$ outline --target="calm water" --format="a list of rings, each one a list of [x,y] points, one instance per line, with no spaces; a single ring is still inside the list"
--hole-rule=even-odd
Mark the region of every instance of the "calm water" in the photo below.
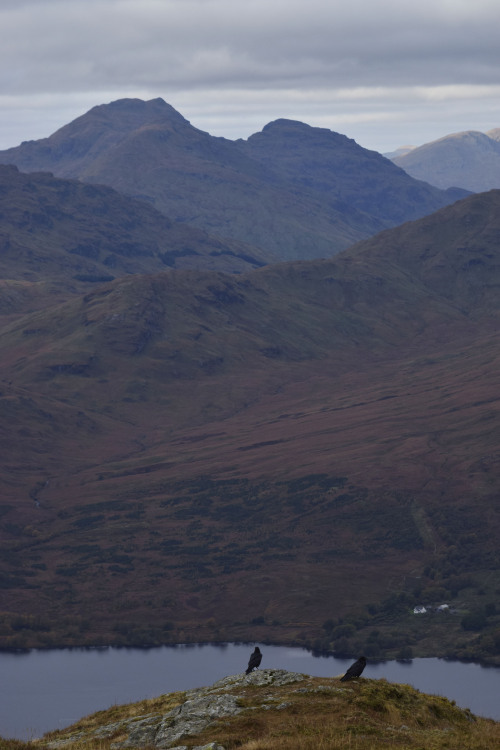
[[[225,676],[242,672],[246,667],[253,645],[229,644],[167,647],[151,649],[82,649],[34,650],[24,654],[0,653],[0,737],[31,739],[53,729],[64,728],[87,714],[118,704],[136,701],[169,692],[208,685]],[[410,663],[386,662],[367,665],[363,676],[410,684],[424,692],[443,695],[477,714],[500,720],[500,669],[429,658],[414,660]],[[260,645],[263,655],[262,668],[282,668],[318,676],[335,676],[343,673],[352,661],[312,655],[308,650]]]

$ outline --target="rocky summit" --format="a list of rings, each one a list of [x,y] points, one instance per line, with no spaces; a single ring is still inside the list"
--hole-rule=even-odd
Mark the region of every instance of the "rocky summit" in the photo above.
[[[99,726],[89,732],[83,730],[65,734],[59,739],[50,740],[48,746],[55,749],[69,746],[78,740],[87,742],[105,739],[115,739],[111,745],[112,749],[145,747],[187,749],[187,745],[177,745],[181,739],[194,736],[211,727],[218,721],[235,716],[251,708],[245,705],[245,698],[251,687],[267,690],[265,698],[267,709],[280,709],[290,705],[279,701],[279,695],[275,691],[283,686],[304,681],[306,676],[298,673],[268,669],[254,672],[248,675],[242,674],[230,676],[218,681],[209,687],[198,688],[174,695],[177,701],[171,709],[141,714]],[[202,746],[197,746],[198,750],[223,748],[214,741]]]
[[[467,748],[471,750],[497,747],[500,739],[500,724],[491,720],[481,719],[444,698],[423,694],[411,687],[362,677],[345,684],[336,677],[320,678],[283,670],[263,669],[247,675],[239,674],[226,677],[209,686],[163,696],[127,706],[116,706],[83,719],[72,727],[46,735],[35,743],[37,747],[70,750],[97,748],[104,750],[140,749],[191,750],[279,750],[312,750],[349,747],[361,750],[375,750],[388,746],[396,748],[422,747],[432,750],[439,748]],[[28,750],[31,746],[11,750]]]

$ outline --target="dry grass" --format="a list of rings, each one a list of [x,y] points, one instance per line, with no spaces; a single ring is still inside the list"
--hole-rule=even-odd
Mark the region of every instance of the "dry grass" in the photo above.
[[[342,693],[294,695],[283,696],[284,701],[290,701],[288,709],[262,712],[256,714],[236,717],[217,731],[210,731],[196,739],[192,746],[215,739],[228,750],[328,750],[338,748],[352,748],[358,750],[374,750],[387,747],[402,748],[483,750],[500,746],[500,724],[491,721],[474,718],[445,699],[423,695],[407,686],[397,686],[381,681],[362,680]]]
[[[55,741],[62,736],[75,735],[82,733],[89,733],[101,726],[119,722],[138,717],[142,717],[153,714],[161,714],[166,713],[183,701],[184,694],[180,691],[150,699],[146,699],[135,703],[119,705],[115,705],[106,710],[97,712],[84,717],[68,728],[47,733],[42,741]],[[110,742],[105,743],[101,746],[108,747]]]
[[[33,750],[33,744],[13,739],[6,739],[0,738],[0,750]]]

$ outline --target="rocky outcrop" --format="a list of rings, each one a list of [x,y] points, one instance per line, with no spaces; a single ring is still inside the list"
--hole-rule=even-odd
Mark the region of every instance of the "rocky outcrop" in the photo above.
[[[283,747],[302,746],[301,739],[308,737],[307,747],[351,747],[353,739],[370,748],[405,747],[437,747],[441,736],[447,747],[500,747],[500,724],[476,717],[443,697],[423,694],[409,686],[361,677],[345,684],[336,677],[316,677],[279,670],[266,669],[227,677],[208,687],[167,694],[128,705],[116,706],[83,718],[71,727],[48,734],[33,745],[41,750],[93,750],[98,747],[104,750],[226,750],[235,747],[273,747],[283,739]]]
[[[241,674],[227,677],[208,687],[194,689],[183,693],[181,702],[165,714],[148,714],[101,726],[91,732],[68,735],[47,744],[49,748],[56,750],[77,741],[90,745],[92,741],[120,737],[111,747],[117,749],[150,747],[168,750],[187,750],[187,746],[180,744],[183,738],[197,735],[219,720],[236,715],[246,710],[255,710],[245,706],[244,697],[245,689],[250,686],[271,688],[266,695],[267,704],[260,708],[277,709],[285,708],[286,704],[272,698],[272,688],[306,680],[306,675],[282,670],[256,670],[249,675]],[[192,750],[224,750],[223,746],[213,742],[208,744],[197,746]]]

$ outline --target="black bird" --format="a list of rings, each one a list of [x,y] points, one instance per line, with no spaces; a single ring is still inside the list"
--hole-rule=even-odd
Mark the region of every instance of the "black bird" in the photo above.
[[[262,654],[259,647],[255,647],[254,651],[251,655],[246,671],[246,675],[247,674],[251,673],[254,669],[258,668],[261,662],[262,658]]]
[[[341,679],[341,681],[347,681],[359,677],[362,673],[366,665],[366,657],[362,656],[353,664],[352,664]]]

